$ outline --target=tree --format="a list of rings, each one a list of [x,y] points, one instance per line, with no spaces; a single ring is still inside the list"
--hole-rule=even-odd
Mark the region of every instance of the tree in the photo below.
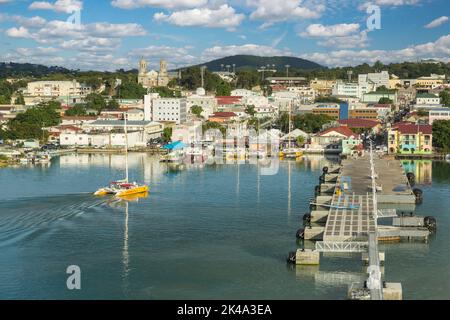
[[[446,153],[450,148],[450,120],[439,120],[433,122],[433,146],[440,149],[444,150]]]
[[[10,104],[10,98],[6,96],[2,95],[0,95],[0,104]]]
[[[215,88],[216,90],[216,95],[219,96],[230,96],[231,94],[231,88],[230,84],[222,80],[223,81],[221,81],[217,83]]]
[[[393,101],[387,97],[383,97],[381,98],[380,98],[378,103],[381,104],[393,104]]]
[[[7,124],[6,136],[10,139],[39,139],[46,136],[46,132],[44,132],[42,128],[58,125],[60,122],[60,114],[58,111],[61,105],[58,101],[51,101],[50,102],[42,103],[37,106],[27,110],[26,112],[18,114],[14,119],[10,120]]]
[[[83,116],[87,114],[86,108],[85,105],[81,104],[76,104],[75,106],[65,111],[65,115],[68,116]]]
[[[207,122],[204,123],[202,127],[203,133],[204,133],[211,129],[219,129],[223,136],[226,132],[226,128],[220,124],[221,123],[207,121]]]
[[[305,140],[304,136],[301,135],[297,137],[296,141],[298,146],[303,146],[305,144]]]
[[[112,98],[114,99],[109,100],[107,107],[110,110],[115,110],[119,109],[120,106],[116,99]]]
[[[16,98],[14,103],[17,105],[25,105],[25,101],[23,96],[22,94],[18,94],[20,95]]]
[[[450,107],[450,93],[448,89],[444,90],[445,91],[440,92],[439,96],[441,99],[441,103],[446,106],[449,107]]]
[[[422,108],[417,111],[417,115],[420,117],[425,117],[429,115],[429,112]]]
[[[191,113],[197,116],[197,117],[201,117],[201,113],[203,112],[203,108],[197,105],[193,105],[191,108]]]
[[[256,115],[255,107],[254,105],[250,105],[246,107],[245,112],[251,116],[252,117],[254,117],[255,113]]]
[[[327,96],[319,95],[315,100],[316,103],[342,103],[343,101],[336,97],[331,96]]]
[[[161,138],[163,143],[167,144],[168,143],[171,141],[172,133],[172,127],[165,127],[163,131],[163,133]]]
[[[122,81],[122,83],[116,90],[116,96],[114,97],[121,99],[142,99],[147,93],[147,89],[146,89],[140,84],[139,84],[135,81],[131,81],[125,80],[127,81]]]
[[[181,92],[170,89],[167,87],[152,87],[150,91],[154,93],[158,93],[162,98],[177,98],[181,97]]]
[[[106,108],[106,102],[102,95],[95,93],[90,93],[85,99],[87,108],[96,110],[99,115],[101,111]]]

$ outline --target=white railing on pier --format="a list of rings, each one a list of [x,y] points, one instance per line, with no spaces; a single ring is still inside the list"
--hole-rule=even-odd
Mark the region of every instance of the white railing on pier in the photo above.
[[[347,253],[356,253],[367,252],[369,244],[366,242],[347,241],[339,242],[327,242],[319,241],[315,243],[315,250],[319,252],[324,252]]]

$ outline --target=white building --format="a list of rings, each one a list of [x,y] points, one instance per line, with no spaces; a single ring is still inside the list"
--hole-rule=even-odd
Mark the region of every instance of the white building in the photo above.
[[[152,121],[167,121],[174,122],[177,124],[181,124],[186,122],[187,114],[187,103],[186,98],[160,98],[152,100]]]
[[[316,90],[310,87],[305,86],[302,86],[298,87],[289,87],[286,89],[290,92],[294,92],[297,93],[302,102],[314,102],[316,97]]]
[[[440,103],[440,97],[432,94],[428,94],[418,94],[416,97],[416,104],[419,105],[439,105]]]
[[[450,120],[450,108],[437,108],[435,109],[431,109],[429,112],[429,124],[432,125],[434,121],[441,120]]]
[[[149,121],[127,121],[127,132],[143,132],[143,138],[146,142],[151,139],[160,137],[165,126],[161,123]],[[120,120],[98,120],[91,123],[87,123],[83,124],[82,128],[85,133],[96,133],[100,132],[105,133],[123,131],[124,127],[124,121]]]
[[[369,91],[374,91],[379,87],[383,86],[387,88],[389,88],[389,75],[388,71],[383,71],[379,73],[375,73],[361,74],[358,77],[358,83],[361,87],[365,87],[369,88]]]
[[[60,138],[60,146],[70,146],[101,147],[124,147],[128,141],[128,147],[132,148],[146,146],[147,141],[143,132],[134,131],[136,132],[131,132],[127,133],[128,139],[126,142],[126,137],[124,133],[61,133]]]
[[[181,141],[186,144],[192,144],[190,143],[198,142],[202,140],[202,122],[198,122],[188,123],[174,126],[172,130],[172,134],[171,141]]]
[[[362,98],[364,94],[370,91],[368,87],[368,86],[355,83],[346,83],[342,81],[337,81],[334,86],[332,90],[332,95],[335,96],[341,96],[356,97],[360,99]]]
[[[64,97],[84,97],[92,92],[92,88],[88,86],[81,84],[74,80],[75,81],[40,81],[28,82],[25,94],[26,96],[41,97],[49,98]]]
[[[260,96],[260,94],[256,92],[246,89],[234,89],[236,90],[232,90],[230,95],[233,96],[247,97],[254,96]]]
[[[191,108],[194,106],[198,106],[204,110],[201,114],[204,118],[208,118],[211,115],[218,110],[218,106],[217,99],[213,96],[207,96],[203,88],[198,88],[196,94],[190,95],[192,96],[187,97],[186,101],[187,107],[187,112],[190,116],[191,112]]]

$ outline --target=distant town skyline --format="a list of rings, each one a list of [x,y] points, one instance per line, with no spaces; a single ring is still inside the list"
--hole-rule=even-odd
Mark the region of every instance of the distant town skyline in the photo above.
[[[286,0],[279,2],[268,0],[106,0],[94,1],[66,0],[48,1],[0,0],[0,61],[44,64],[84,70],[96,70],[137,69],[140,58],[144,57],[149,63],[149,69],[158,69],[159,59],[167,59],[170,68],[196,64],[232,55],[243,54],[266,56],[292,56],[304,58],[329,67],[373,63],[378,60],[385,63],[434,59],[450,62],[450,24],[448,16],[450,5],[447,0],[375,0],[369,1],[347,0]],[[365,10],[372,4],[380,9],[381,26],[371,29],[366,25],[373,15]]]

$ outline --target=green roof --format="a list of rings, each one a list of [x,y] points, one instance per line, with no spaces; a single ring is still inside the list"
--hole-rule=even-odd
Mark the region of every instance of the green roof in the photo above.
[[[427,93],[423,93],[421,94],[417,94],[416,98],[439,98],[439,97],[433,94]]]

